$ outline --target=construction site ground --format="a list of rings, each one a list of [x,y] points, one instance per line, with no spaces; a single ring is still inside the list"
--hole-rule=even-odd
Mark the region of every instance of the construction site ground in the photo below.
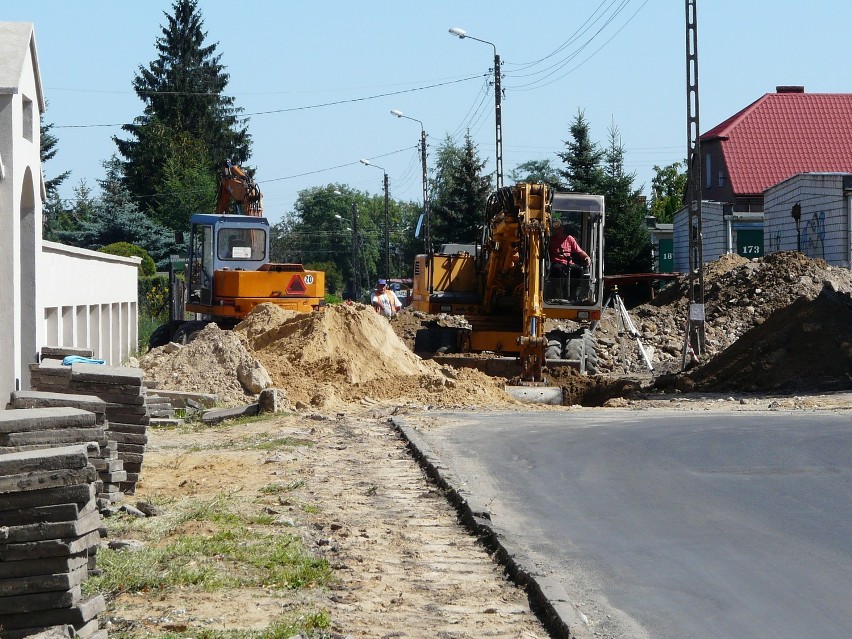
[[[407,310],[391,323],[361,305],[341,305],[300,317],[264,304],[233,332],[208,326],[183,348],[155,349],[140,361],[148,376],[167,388],[216,394],[229,406],[254,400],[235,371],[262,370],[288,396],[290,410],[257,421],[152,431],[135,499],[227,494],[238,495],[245,508],[271,511],[317,555],[327,558],[333,571],[332,586],[292,591],[147,592],[121,595],[111,601],[108,615],[115,627],[136,634],[263,628],[285,612],[303,607],[327,610],[332,621],[327,637],[547,637],[548,632],[530,608],[527,594],[507,579],[502,568],[460,522],[444,494],[428,480],[390,420],[399,416],[420,429],[430,429],[432,408],[478,411],[529,409],[503,392],[504,382],[473,369],[442,366],[415,356],[408,347],[417,328],[448,319],[422,316]],[[651,418],[656,408],[696,411],[829,410],[852,414],[852,275],[792,252],[752,262],[729,256],[709,266],[707,278],[707,347],[699,364],[680,374],[686,284],[681,282],[630,312],[656,370],[642,369],[635,339],[620,335],[612,315],[597,328],[601,374],[583,377],[568,369],[550,376],[563,389],[565,406],[533,406],[533,410],[560,411],[569,421],[573,411],[630,408]],[[579,635],[606,637],[595,611],[580,598],[572,603],[589,618]],[[245,445],[259,437],[272,441],[298,441],[273,450]],[[291,487],[285,495],[271,494],[263,488],[279,482]]]

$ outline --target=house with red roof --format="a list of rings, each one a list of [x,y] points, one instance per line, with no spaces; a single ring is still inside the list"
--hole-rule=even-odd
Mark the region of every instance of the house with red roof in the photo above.
[[[782,250],[799,250],[813,257],[820,257],[835,265],[850,266],[852,248],[850,211],[852,178],[852,93],[807,93],[802,86],[778,86],[775,93],[767,93],[701,136],[703,257],[706,263],[725,253],[736,252],[748,258]],[[674,217],[674,261],[676,270],[688,270],[688,216],[685,208]]]
[[[733,204],[733,212],[762,212],[765,190],[799,173],[825,172],[852,173],[852,94],[828,94],[806,93],[801,86],[778,86],[775,93],[768,93],[701,136],[703,199]]]

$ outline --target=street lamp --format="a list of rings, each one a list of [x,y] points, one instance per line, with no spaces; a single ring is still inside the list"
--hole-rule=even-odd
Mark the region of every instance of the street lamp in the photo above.
[[[390,278],[390,263],[389,240],[389,189],[388,176],[385,169],[377,165],[373,164],[368,159],[361,159],[360,162],[366,166],[372,166],[383,171],[384,205],[384,235],[385,267],[385,278]]]
[[[501,115],[501,87],[500,58],[497,53],[496,46],[491,42],[470,36],[461,28],[454,27],[449,29],[449,33],[463,39],[468,38],[492,46],[494,53],[494,70],[495,107],[496,145],[496,181],[498,190],[503,184],[502,132]]]
[[[421,150],[422,186],[423,194],[423,208],[425,223],[425,234],[424,241],[427,254],[431,254],[431,231],[430,216],[428,202],[428,187],[427,164],[426,139],[426,133],[422,121],[412,117],[404,115],[404,113],[398,110],[391,110],[390,113],[396,117],[408,119],[419,123],[421,128],[421,140],[420,144]]]
[[[352,293],[353,301],[360,301],[360,285],[358,271],[358,212],[357,203],[352,201],[352,225],[351,229],[352,235]],[[333,193],[340,196],[344,195],[339,190],[335,190]],[[339,215],[335,213],[334,217],[342,221],[344,219]]]

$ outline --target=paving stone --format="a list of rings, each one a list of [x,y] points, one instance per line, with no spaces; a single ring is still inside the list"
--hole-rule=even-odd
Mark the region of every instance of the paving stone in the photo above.
[[[110,410],[108,417],[110,425],[114,423],[121,423],[127,425],[148,425],[150,422],[150,417],[149,413],[139,414],[132,414],[120,411],[120,409]]]
[[[82,639],[95,639],[95,637],[100,636],[103,632],[104,639],[106,636],[106,630],[101,630],[98,619],[96,618],[75,630],[75,637]]]
[[[124,442],[118,442],[117,446],[118,448],[120,457],[123,457],[123,453],[129,453],[144,454],[145,450],[145,445],[122,443]]]
[[[25,473],[29,472],[76,468],[85,468],[88,463],[87,447],[79,445],[68,446],[0,455],[0,476]]]
[[[70,624],[76,627],[81,627],[106,610],[106,603],[103,595],[95,595],[85,599],[79,600],[77,604],[72,607],[59,609],[50,609],[39,612],[38,622],[44,624]],[[34,620],[31,613],[18,613],[16,614],[0,614],[0,624],[5,630],[31,627]]]
[[[18,410],[0,411],[0,433],[29,432],[43,430],[52,430],[60,428],[82,428],[95,426],[96,416],[92,412],[71,407],[46,407],[44,408],[33,408],[26,410]]]
[[[0,515],[0,520],[3,526],[13,526],[44,522],[53,522],[73,520],[79,516],[80,509],[78,504],[61,504],[39,507],[30,507],[18,509],[14,511],[3,511]]]
[[[101,537],[96,530],[83,536],[69,539],[57,539],[9,544],[0,544],[0,562],[15,561],[31,558],[63,557],[79,553],[99,543]]]
[[[105,473],[111,473],[125,470],[123,460],[117,458],[113,459],[105,459],[95,458],[88,461],[98,472],[100,477],[103,479],[102,475]]]
[[[122,482],[127,481],[127,472],[123,470],[107,473],[102,473],[98,476],[106,483],[114,484],[118,484]]]
[[[91,358],[93,357],[93,353],[92,349],[61,346],[42,346],[40,350],[40,357],[42,360],[47,359],[61,360],[68,356],[75,356]]]
[[[30,432],[0,433],[0,446],[22,446],[43,444],[56,445],[93,441],[105,446],[107,442],[104,426],[89,428],[65,428],[54,430],[45,430]]]
[[[57,393],[41,391],[16,391],[11,394],[11,403],[15,409],[50,407],[72,407],[90,411],[98,415],[104,415],[108,404],[94,395],[77,395],[65,393]]]
[[[176,427],[181,426],[186,422],[182,419],[174,418],[151,418],[150,425],[156,427]]]
[[[108,403],[120,405],[131,405],[140,406],[145,404],[144,396],[138,395],[118,393],[112,393],[107,391],[101,390],[77,388],[72,383],[67,392],[77,394],[86,394],[96,396],[104,401]]]
[[[57,557],[33,559],[29,558],[21,560],[0,562],[0,579],[27,577],[34,575],[53,574],[72,572],[82,567],[88,567],[88,551],[85,550],[66,557]]]
[[[157,389],[155,395],[168,399],[172,406],[182,408],[187,406],[187,400],[192,400],[197,403],[206,408],[213,408],[216,404],[219,398],[214,394],[207,394],[183,391],[161,389]]]
[[[65,625],[56,625],[48,627],[41,626],[29,628],[11,630],[7,629],[3,631],[2,635],[3,639],[67,639],[75,636],[75,631],[73,626],[67,624]]]
[[[110,431],[110,437],[115,440],[119,444],[128,444],[145,445],[148,441],[148,436],[144,434],[121,433],[123,432]]]
[[[107,429],[107,433],[117,433],[140,434],[146,434],[147,430],[147,424],[126,424],[110,420]]]
[[[95,498],[94,484],[87,482],[82,484],[64,486],[53,488],[45,488],[31,491],[0,494],[0,511],[13,510],[28,507],[35,507],[73,503],[84,505]]]
[[[254,416],[258,414],[258,404],[247,405],[231,408],[216,409],[205,411],[201,418],[204,423],[216,423],[230,419],[233,419],[245,416]]]
[[[5,493],[29,491],[33,491],[41,489],[89,483],[97,480],[97,472],[91,465],[83,468],[40,471],[0,476],[0,494]]]
[[[4,597],[0,597],[0,609],[5,613],[0,616],[0,624],[4,624],[2,620],[5,614],[29,612],[34,612],[51,609],[62,608],[68,608],[75,605],[81,598],[80,586],[76,586],[66,591],[34,594],[30,595],[19,595]]]
[[[72,571],[50,574],[21,577],[6,579],[0,579],[0,597],[71,590],[74,586],[81,586],[88,575],[88,568],[85,564]]]
[[[143,372],[141,369],[128,367],[117,367],[85,363],[75,363],[71,365],[73,381],[87,381],[103,383],[110,383],[141,387],[143,379]]]
[[[44,522],[14,526],[3,526],[8,532],[8,538],[0,544],[21,543],[82,536],[98,529],[101,524],[100,514],[96,510],[74,520],[62,522]]]

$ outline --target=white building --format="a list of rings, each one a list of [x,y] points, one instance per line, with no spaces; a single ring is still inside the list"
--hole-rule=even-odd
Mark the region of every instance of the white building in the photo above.
[[[852,175],[843,173],[802,173],[793,176],[767,189],[764,196],[765,228],[765,247],[767,253],[783,251],[798,250],[812,258],[820,258],[832,265],[852,268],[852,182]]]
[[[35,362],[42,345],[72,346],[92,348],[96,356],[116,366],[135,348],[137,331],[137,258],[119,258],[42,242],[42,205],[44,189],[40,160],[40,117],[45,109],[33,24],[0,22],[0,406],[5,404],[4,393],[29,388],[29,364]]]

